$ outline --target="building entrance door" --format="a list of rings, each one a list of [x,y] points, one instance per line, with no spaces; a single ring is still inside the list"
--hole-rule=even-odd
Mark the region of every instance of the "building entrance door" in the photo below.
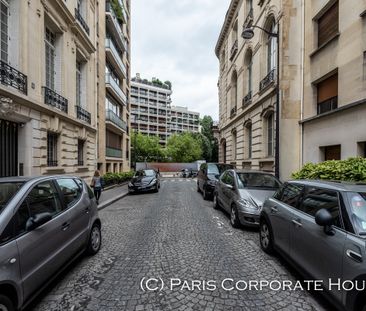
[[[4,177],[17,176],[18,174],[18,125],[17,123],[1,119],[0,120],[0,177]]]

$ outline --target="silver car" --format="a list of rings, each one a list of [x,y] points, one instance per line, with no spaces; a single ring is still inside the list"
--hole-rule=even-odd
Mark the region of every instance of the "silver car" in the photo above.
[[[277,191],[281,184],[279,180],[270,173],[256,171],[236,170],[232,169],[230,170],[226,170],[220,177],[218,182],[215,187],[213,204],[216,209],[222,207],[226,212],[230,213],[230,221],[232,226],[236,228],[242,225],[253,227],[259,226],[259,217],[263,202]]]
[[[272,197],[265,202],[260,219],[260,241],[262,249],[267,253],[271,253],[275,250],[302,272],[308,280],[320,280],[325,294],[338,310],[366,311],[366,292],[365,288],[366,274],[366,185],[318,181],[292,181],[287,183]]]
[[[93,193],[83,180],[75,177],[56,176],[52,177],[25,178],[21,177],[7,178],[0,178],[0,310],[7,311],[22,309],[59,273],[81,253],[95,254],[99,251],[101,244],[101,225]]]

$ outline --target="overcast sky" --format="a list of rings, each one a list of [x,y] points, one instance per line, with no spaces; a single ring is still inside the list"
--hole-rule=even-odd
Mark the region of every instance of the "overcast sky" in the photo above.
[[[172,100],[174,105],[185,106],[204,115],[211,115],[214,120],[218,120],[218,93],[217,89],[218,73],[218,61],[215,55],[214,50],[230,0],[133,0],[131,4],[132,12],[132,63],[131,74],[133,78],[136,73],[140,73],[142,78],[150,79],[156,77],[163,81],[168,80],[172,82],[173,88]]]

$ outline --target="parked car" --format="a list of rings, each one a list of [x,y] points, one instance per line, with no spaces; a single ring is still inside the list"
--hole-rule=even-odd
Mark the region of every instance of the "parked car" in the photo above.
[[[155,170],[151,169],[147,169],[143,170],[139,170],[137,171],[128,185],[128,189],[129,193],[145,192],[150,191],[158,192],[160,188],[160,179],[159,175]]]
[[[0,309],[9,311],[22,309],[64,269],[79,255],[85,252],[92,255],[97,253],[101,246],[101,225],[93,192],[81,179],[75,177],[53,176],[28,178],[23,177],[5,178],[0,178]]]
[[[292,181],[286,183],[274,196],[265,202],[260,219],[260,243],[263,250],[268,253],[272,253],[275,249],[303,273],[306,278],[310,277],[311,280],[322,280],[326,296],[340,310],[351,310],[362,311],[366,310],[366,298],[365,291],[350,290],[346,291],[336,287],[331,287],[332,283],[348,281],[366,282],[366,185],[362,185],[320,181]]]
[[[235,228],[239,227],[242,225],[253,227],[259,227],[259,217],[262,206],[265,200],[276,192],[282,184],[273,174],[257,171],[236,170],[232,169],[224,172],[221,176],[216,186],[214,194],[214,200],[213,204],[216,209],[222,207],[226,212],[230,213],[230,219],[231,225]]]
[[[202,193],[205,200],[212,199],[216,183],[217,183],[218,179],[222,173],[226,170],[235,168],[232,164],[216,163],[203,163],[200,167],[197,177],[197,191]]]
[[[190,173],[189,170],[185,168],[186,169],[182,169],[180,173],[180,177],[184,178],[188,178]]]

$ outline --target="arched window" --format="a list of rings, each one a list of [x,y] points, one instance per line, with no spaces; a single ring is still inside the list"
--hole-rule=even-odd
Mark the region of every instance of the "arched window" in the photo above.
[[[252,68],[253,64],[252,57],[252,51],[250,50],[248,50],[245,57],[245,61],[246,77],[246,85],[245,90],[246,88],[246,94],[248,94],[252,92]]]
[[[267,155],[268,157],[272,157],[274,154],[274,115],[272,111],[271,113],[267,115],[266,120],[267,147]]]
[[[277,38],[273,36],[267,35],[267,71],[269,72],[276,68],[277,62]],[[273,19],[268,28],[269,33],[276,33],[276,27],[275,22]]]

